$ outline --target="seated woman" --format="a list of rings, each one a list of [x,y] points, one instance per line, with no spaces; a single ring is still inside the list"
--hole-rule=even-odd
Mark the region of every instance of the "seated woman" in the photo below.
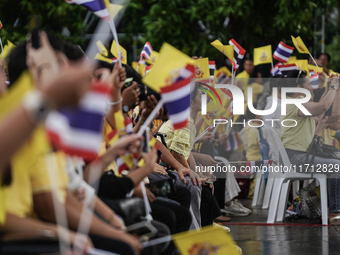
[[[158,132],[167,134],[165,141],[169,150],[174,158],[186,168],[191,169],[188,162],[192,156],[191,151],[193,148],[196,135],[195,118],[196,120],[197,115],[201,108],[201,94],[199,89],[195,88],[195,89],[191,98],[191,111],[188,123],[186,127],[180,130],[174,130],[171,120],[170,120],[163,124]],[[181,180],[176,172],[173,172],[176,178],[175,185],[185,185],[190,191],[192,196],[191,205],[194,216],[199,226],[211,225],[214,219],[220,216],[222,216],[215,197],[207,189],[203,189],[195,184],[205,184],[204,179],[199,177],[195,172],[191,171],[190,176],[186,176],[186,184]],[[190,177],[194,180],[191,183]],[[190,161],[194,163],[194,160]]]
[[[286,115],[281,115],[281,120],[287,120],[286,125],[281,127],[282,131],[281,139],[292,165],[296,166],[297,171],[301,169],[302,172],[310,171],[318,165],[340,165],[340,160],[331,158],[326,158],[315,155],[314,162],[310,162],[310,158],[307,160],[307,151],[312,141],[315,131],[315,118],[320,119],[323,115],[329,108],[335,99],[339,101],[339,77],[333,77],[328,80],[327,89],[319,102],[314,102],[311,100],[301,105],[312,115],[307,115],[299,108],[294,104],[288,104],[286,107]],[[325,172],[329,177],[328,193],[329,205],[329,217],[330,223],[337,225],[340,224],[340,199],[339,195],[340,189],[340,173],[335,173]],[[296,70],[288,73],[286,80],[285,87],[294,87],[307,89],[313,96],[313,91],[306,73],[300,70]],[[287,98],[291,99],[296,98],[304,98],[306,94],[296,92],[294,93],[287,93]],[[295,120],[296,126],[289,126],[292,124],[288,124],[288,119]],[[311,169],[306,169],[308,163],[312,165]]]

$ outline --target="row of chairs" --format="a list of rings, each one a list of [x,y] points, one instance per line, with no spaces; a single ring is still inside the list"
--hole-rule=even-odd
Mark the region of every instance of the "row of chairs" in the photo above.
[[[300,187],[300,180],[304,181],[304,187],[306,186],[314,179],[318,180],[320,186],[322,221],[322,225],[328,225],[327,200],[327,175],[320,173],[299,173],[293,172],[289,158],[279,136],[272,128],[264,127],[271,145],[272,149],[274,149],[278,159],[273,162],[273,168],[281,166],[286,169],[292,171],[269,172],[267,182],[265,185],[264,173],[256,173],[256,183],[252,203],[252,207],[262,207],[262,209],[269,209],[268,214],[267,223],[282,222],[284,218],[288,199],[290,184],[292,183],[293,195],[296,195]],[[281,161],[279,160],[281,156]]]

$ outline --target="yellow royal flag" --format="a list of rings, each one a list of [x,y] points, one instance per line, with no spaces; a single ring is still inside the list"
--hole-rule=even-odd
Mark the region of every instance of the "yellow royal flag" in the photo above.
[[[123,64],[127,64],[127,51],[120,45],[119,44],[119,49],[121,57],[121,61]],[[110,51],[114,57],[118,58],[118,53],[115,40],[112,41],[114,42],[112,42]]]
[[[148,63],[149,64],[155,64],[159,56],[159,53],[158,52],[153,50],[150,56],[150,59],[145,61]]]
[[[94,59],[109,63],[110,65],[112,62],[112,60],[103,56],[102,54],[98,53],[97,53]]]
[[[309,78],[309,73],[308,60],[306,59],[298,59],[294,61],[289,62],[291,63],[289,64],[294,64],[298,67],[297,68],[302,70],[306,72]]]
[[[173,235],[173,240],[181,255],[198,255],[202,254],[219,255],[242,255],[237,249],[234,241],[230,235],[223,229],[218,227],[208,226],[198,231],[185,232]]]
[[[145,70],[146,65],[144,64],[140,64],[138,68],[138,63],[133,61],[131,66],[143,77],[144,77],[146,73]]]
[[[104,0],[105,5],[110,15],[111,20],[112,19],[116,18],[115,17],[123,7],[122,5],[112,4],[111,4],[109,0]]]
[[[267,45],[267,46],[260,47],[258,48],[254,48],[254,66],[256,66],[262,64],[272,63],[273,62],[272,55],[272,49],[271,45]]]
[[[297,57],[295,56],[290,56],[286,64],[288,64],[292,61],[298,60],[297,59]]]
[[[207,94],[208,94],[208,99],[212,100],[207,104],[207,114],[202,116],[205,122],[208,126],[212,125],[214,119],[218,119],[222,117],[226,119],[228,119],[230,114],[228,108],[231,102],[231,101],[228,100],[226,96],[221,89],[214,88],[217,94],[217,96],[213,91],[209,90]],[[206,93],[207,89],[205,89]]]
[[[205,78],[209,79],[210,78],[209,63],[209,59],[207,58],[203,58],[199,59],[195,59],[195,74],[194,78]]]
[[[233,61],[234,57],[234,46],[232,45],[223,45],[219,40],[216,40],[210,44],[215,47],[217,49],[223,54],[228,57],[231,62]]]
[[[105,56],[106,58],[108,55],[108,51],[101,41],[99,39],[96,43],[96,44],[101,55]]]
[[[7,41],[7,45],[5,45],[3,50],[4,52],[4,57],[6,58],[12,49],[16,47],[13,43],[8,40]],[[0,55],[2,56],[2,52]]]
[[[318,68],[318,67],[314,66],[316,65],[309,65],[309,70],[314,72],[315,74],[319,72],[321,71],[322,72],[323,72],[323,68],[319,66],[319,68],[319,69]],[[318,70],[321,69],[320,70],[320,71]]]
[[[224,66],[220,68],[216,71],[216,77],[217,77],[222,73],[229,77],[233,76],[232,75],[231,71],[226,67]]]
[[[310,54],[309,50],[308,49],[305,45],[300,36],[299,36],[295,38],[292,35],[291,37],[296,49],[301,53],[304,54]]]
[[[152,68],[152,72],[148,73],[148,75],[143,78],[143,82],[148,86],[154,90],[154,91],[159,92],[161,87],[169,86],[177,79],[179,75],[179,71],[181,68],[185,68],[187,64],[195,65],[195,61],[191,58],[186,55],[169,44],[168,43],[164,43],[161,48],[157,61]]]

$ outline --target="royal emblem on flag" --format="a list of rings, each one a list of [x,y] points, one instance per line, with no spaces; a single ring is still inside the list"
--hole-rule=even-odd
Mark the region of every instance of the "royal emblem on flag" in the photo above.
[[[212,110],[211,112],[210,110],[207,114],[207,115],[206,119],[210,120],[208,119],[214,119],[217,114],[218,110],[214,110],[216,111]]]
[[[202,78],[204,74],[204,73],[201,67],[199,67],[196,63],[195,74],[195,78]]]
[[[193,255],[214,255],[216,254],[217,255],[219,250],[220,250],[221,246],[217,246],[207,242],[203,243],[194,243],[190,249],[189,248],[188,254]]]
[[[266,61],[268,57],[265,51],[261,54],[260,60],[262,61]]]

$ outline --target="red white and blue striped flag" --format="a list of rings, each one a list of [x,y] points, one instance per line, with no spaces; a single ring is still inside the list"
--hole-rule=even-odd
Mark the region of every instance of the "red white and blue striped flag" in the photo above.
[[[234,39],[231,39],[229,42],[229,44],[234,46],[234,58],[232,62],[233,68],[234,66],[235,72],[238,69],[240,64],[241,64],[242,60],[243,59],[246,52]]]
[[[209,61],[209,67],[210,77],[210,81],[214,82],[215,74],[214,76],[216,68],[215,61]]]
[[[225,145],[225,149],[226,151],[230,151],[239,149],[241,144],[241,140],[238,133],[236,132],[231,132],[228,137],[228,139]]]
[[[272,76],[278,75],[282,74],[278,66],[283,64],[279,62],[273,66],[274,67],[270,69]]]
[[[287,62],[294,49],[295,48],[285,44],[281,41],[278,46],[273,55],[273,59],[274,58],[280,62],[285,63]]]
[[[105,116],[107,95],[109,91],[109,87],[103,84],[96,84],[84,97],[80,102],[79,107],[75,109],[65,109],[51,112],[48,116],[45,124],[52,143],[59,149],[63,150],[66,154],[79,156],[84,158],[87,161],[94,160],[97,156],[101,146],[102,141],[103,117]]]
[[[310,84],[312,88],[313,86],[313,89],[317,89],[319,85],[319,73],[315,73],[317,74],[311,75],[309,79],[310,79]]]
[[[80,5],[92,12],[99,17],[105,20],[110,20],[110,16],[108,11],[104,2],[104,0],[66,0],[64,1],[70,4],[75,4]]]
[[[148,42],[146,42],[140,55],[140,60],[143,57],[148,60],[150,59],[151,54],[153,50],[153,49],[150,43]]]
[[[297,70],[297,66],[295,64],[291,64],[285,65],[280,64],[279,66],[278,64],[278,67],[280,71],[283,74],[281,75],[286,75],[290,72],[294,70]]]
[[[180,75],[176,82],[169,86],[161,88],[161,94],[165,105],[168,110],[169,116],[173,124],[174,129],[180,129],[186,127],[188,120],[190,112],[191,80],[194,76],[195,71],[195,67],[189,64],[180,71]]]

